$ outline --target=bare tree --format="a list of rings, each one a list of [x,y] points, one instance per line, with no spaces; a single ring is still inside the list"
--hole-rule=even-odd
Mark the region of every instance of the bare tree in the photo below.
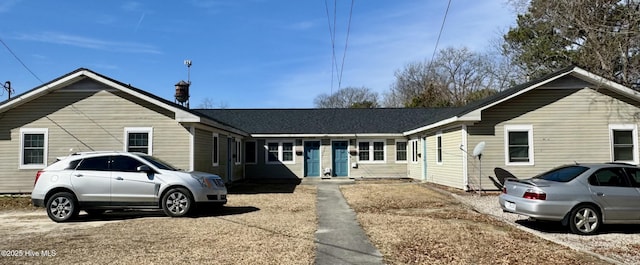
[[[467,104],[471,100],[477,100],[479,95],[489,95],[488,91],[499,91],[511,85],[515,76],[508,72],[508,68],[502,65],[509,60],[497,60],[487,54],[475,53],[466,48],[457,49],[450,47],[440,51],[431,63],[425,62],[415,62],[406,65],[404,69],[395,73],[396,79],[389,93],[385,94],[385,107],[428,107],[459,106]],[[475,93],[479,91],[485,91],[482,93]],[[503,59],[499,55],[497,59]]]
[[[228,107],[228,105],[226,102],[222,101],[221,101],[216,104],[214,102],[211,98],[207,97],[205,97],[198,106],[198,108],[204,109],[208,109],[217,108],[224,109]]]
[[[345,87],[330,95],[328,94],[319,94],[314,100],[315,106],[319,108],[374,108],[379,106],[377,92],[365,87]]]

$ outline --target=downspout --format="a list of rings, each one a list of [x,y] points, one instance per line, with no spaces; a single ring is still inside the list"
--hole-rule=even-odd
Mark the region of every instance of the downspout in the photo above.
[[[463,159],[462,162],[463,187],[463,190],[468,191],[469,184],[468,181],[468,155],[467,151],[468,147],[468,140],[467,127],[466,125],[462,125],[461,130],[462,135],[461,137],[462,141],[460,149],[461,149],[461,154]]]
[[[422,177],[423,181],[427,182],[427,145],[426,136],[422,137],[421,136],[423,149],[422,152],[422,169],[423,167]]]
[[[195,169],[195,161],[194,157],[195,151],[195,128],[192,124],[189,129],[190,133],[189,142],[190,142],[189,159],[189,171],[194,171]]]

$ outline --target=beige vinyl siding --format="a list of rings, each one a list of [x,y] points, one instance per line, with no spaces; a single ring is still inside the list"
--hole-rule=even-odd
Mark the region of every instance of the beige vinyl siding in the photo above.
[[[494,175],[492,170],[496,167],[504,168],[521,178],[531,177],[541,172],[563,164],[578,162],[611,162],[611,147],[609,129],[609,124],[638,124],[635,117],[640,112],[639,103],[623,98],[604,89],[596,90],[589,88],[582,89],[566,89],[558,90],[540,89],[532,91],[503,104],[498,105],[483,112],[483,121],[473,126],[469,126],[469,146],[474,146],[477,142],[486,141],[486,146],[483,158],[483,176]],[[505,165],[505,125],[532,125],[533,131],[534,165]],[[469,162],[469,175],[475,175],[479,174]],[[488,186],[482,185],[487,188],[497,188],[487,181]]]
[[[444,130],[443,130],[441,134],[434,133],[427,136],[427,181],[442,185],[461,189],[465,189],[464,176],[463,161],[465,154],[460,148],[461,144],[463,144],[463,135],[462,126]],[[442,139],[442,163],[438,163],[436,160],[437,154],[437,135],[441,135]]]
[[[297,150],[303,150],[300,139],[256,139],[257,148],[257,163],[245,165],[246,175],[246,179],[298,179],[303,177],[304,156],[302,153],[298,154]],[[293,149],[294,163],[280,163],[266,162],[267,142],[293,142],[294,144]]]
[[[350,177],[364,178],[371,177],[377,178],[390,177],[407,177],[407,168],[405,163],[396,163],[396,139],[384,139],[385,147],[385,162],[358,162],[357,168],[350,168]],[[351,161],[358,161],[358,156],[351,156]],[[366,139],[358,139],[361,141],[369,141]],[[372,140],[378,141],[382,139],[373,139]],[[373,149],[373,146],[369,147]],[[352,147],[356,148],[357,146]]]
[[[19,170],[20,128],[48,128],[47,166],[55,161],[56,157],[65,156],[74,152],[98,150],[124,150],[124,127],[153,127],[153,155],[169,162],[180,168],[189,168],[189,130],[176,122],[165,112],[158,113],[142,102],[133,100],[124,93],[110,92],[102,90],[93,92],[67,92],[55,92],[26,103],[0,115],[0,157],[4,162],[0,164],[2,182],[0,192],[31,192],[36,170]]]

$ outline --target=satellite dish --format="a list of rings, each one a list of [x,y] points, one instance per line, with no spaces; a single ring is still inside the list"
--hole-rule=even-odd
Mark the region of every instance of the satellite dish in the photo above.
[[[476,156],[481,156],[483,151],[485,147],[485,142],[483,141],[481,142],[479,142],[475,147],[472,154],[473,154],[474,158]]]

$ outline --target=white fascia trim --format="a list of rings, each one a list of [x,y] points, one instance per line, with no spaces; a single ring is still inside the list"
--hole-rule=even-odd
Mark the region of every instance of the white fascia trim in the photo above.
[[[248,133],[233,127],[228,126],[207,118],[201,118],[199,121],[200,123],[219,129],[234,133],[240,136],[246,137],[250,135]]]
[[[36,97],[46,94],[55,90],[67,83],[69,83],[77,79],[81,78],[85,71],[81,71],[76,73],[60,79],[56,81],[49,84],[43,86],[38,89],[32,91],[17,97],[12,98],[10,101],[0,106],[0,112],[3,112],[23,104]]]
[[[611,90],[619,93],[633,98],[640,101],[640,92],[637,91],[607,79],[598,75],[592,73],[580,68],[576,67],[573,71],[575,76],[583,77],[594,83],[599,84],[608,88]]]
[[[189,137],[190,148],[189,149],[189,167],[190,167],[189,171],[194,171],[195,169],[195,132],[196,134],[195,128],[194,126],[190,126],[189,131],[190,132]]]
[[[381,133],[363,134],[357,133],[359,134],[251,134],[251,137],[256,138],[341,138],[348,137],[352,138],[373,137],[401,137],[405,136],[401,133]]]
[[[456,117],[449,118],[438,122],[409,131],[403,133],[404,136],[407,136],[420,133],[424,131],[439,127],[444,125],[458,121],[459,121],[459,119],[456,115]]]

